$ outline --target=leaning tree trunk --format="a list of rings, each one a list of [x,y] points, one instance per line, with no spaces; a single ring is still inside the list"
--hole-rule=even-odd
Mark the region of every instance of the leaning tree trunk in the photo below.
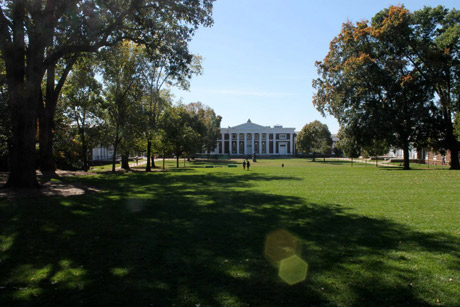
[[[50,115],[48,108],[40,109],[39,116],[39,161],[40,169],[43,175],[47,177],[56,177],[56,165],[53,153],[54,131],[54,122],[53,117],[54,113]]]
[[[53,152],[54,134],[54,118],[58,97],[58,95],[55,90],[55,66],[51,65],[47,70],[46,95],[44,99],[42,92],[40,92],[39,117],[38,115],[39,123],[39,163],[42,174],[47,177],[56,177],[56,165]]]
[[[77,56],[73,56],[67,63],[57,83],[55,81],[55,63],[51,64],[47,67],[46,90],[45,100],[44,102],[42,93],[40,93],[39,116],[39,159],[40,169],[43,174],[48,177],[56,177],[56,165],[53,148],[55,127],[54,118],[56,112],[56,108],[59,96],[68,75],[72,67],[76,60]]]

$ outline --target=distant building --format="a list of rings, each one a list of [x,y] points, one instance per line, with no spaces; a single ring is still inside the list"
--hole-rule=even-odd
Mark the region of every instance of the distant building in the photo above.
[[[249,119],[246,123],[232,127],[225,128],[221,128],[221,133],[217,140],[217,144],[215,150],[210,152],[205,152],[206,154],[219,155],[226,155],[245,156],[253,154],[267,156],[280,156],[293,155],[296,153],[295,144],[296,133],[294,128],[284,128],[278,124],[272,127],[255,124]]]

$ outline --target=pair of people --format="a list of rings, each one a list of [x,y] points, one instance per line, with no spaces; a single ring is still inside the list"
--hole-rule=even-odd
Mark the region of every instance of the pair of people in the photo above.
[[[250,167],[250,163],[249,160],[245,160],[244,162],[243,160],[243,169],[246,169],[246,166],[248,171]]]

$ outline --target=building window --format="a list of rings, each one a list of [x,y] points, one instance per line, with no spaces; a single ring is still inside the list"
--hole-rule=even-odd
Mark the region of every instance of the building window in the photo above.
[[[255,140],[259,140],[259,134],[257,133],[255,133],[254,138]]]
[[[261,152],[262,154],[266,154],[266,141],[262,141],[262,146],[261,150],[262,148]]]
[[[237,139],[237,135],[238,134],[234,133],[232,135],[232,140],[236,140]]]
[[[266,139],[266,133],[263,133],[262,136],[262,140],[265,141]]]
[[[254,142],[254,148],[255,146],[254,150],[254,153],[259,153],[259,142],[257,141]]]
[[[236,141],[232,141],[232,154],[236,154],[237,152],[237,143]],[[236,138],[236,135],[235,136]]]
[[[247,142],[248,141],[252,140],[252,134],[248,133],[246,137]]]
[[[273,134],[269,134],[269,139],[272,140],[273,140]]]
[[[229,134],[225,134],[224,137],[225,140],[229,140]]]
[[[239,144],[239,154],[244,154],[244,141],[240,141]]]
[[[242,133],[240,133],[239,138],[240,140],[244,140],[244,134]]]
[[[279,139],[282,140],[286,140],[287,138],[286,134],[279,134]]]

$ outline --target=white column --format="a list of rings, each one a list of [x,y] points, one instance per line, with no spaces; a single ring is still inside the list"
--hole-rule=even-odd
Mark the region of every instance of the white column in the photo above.
[[[290,154],[293,155],[293,133],[291,133],[290,136]]]
[[[270,143],[270,136],[271,132],[270,132],[268,133],[267,134],[267,154],[270,155],[271,155],[269,151],[270,145],[269,147]]]
[[[222,133],[221,137],[222,153],[223,154],[225,154],[225,146],[224,146],[225,144],[224,133]]]
[[[251,136],[252,144],[252,153],[253,155],[255,151],[253,150],[255,150],[254,145],[254,141],[255,135],[256,134],[252,133],[252,138]]]
[[[236,151],[238,155],[240,154],[239,151],[240,144],[239,146],[240,141],[239,136],[240,138],[240,133],[237,133],[237,149],[236,147],[237,151]]]
[[[232,155],[232,144],[233,142],[232,133],[229,131],[229,155]]]

